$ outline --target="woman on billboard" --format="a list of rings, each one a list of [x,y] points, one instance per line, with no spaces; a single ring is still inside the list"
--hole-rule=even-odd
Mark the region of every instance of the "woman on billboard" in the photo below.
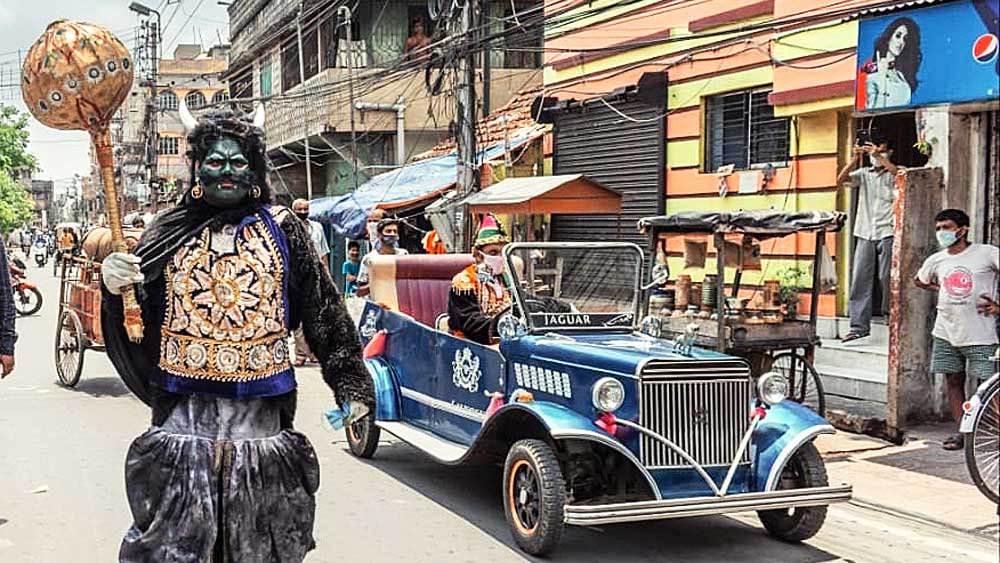
[[[922,60],[922,53],[920,49],[920,29],[914,21],[907,17],[901,17],[892,21],[875,41],[872,59],[862,65],[859,78],[864,83],[865,104],[858,105],[866,109],[878,109],[910,105],[913,92],[917,89],[917,73]]]

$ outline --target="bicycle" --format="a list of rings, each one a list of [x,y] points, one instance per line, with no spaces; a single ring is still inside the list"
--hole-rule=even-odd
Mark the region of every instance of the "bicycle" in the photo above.
[[[964,413],[960,426],[960,432],[965,435],[965,459],[971,478],[979,490],[994,503],[1000,505],[1000,372],[995,372],[993,376],[979,386],[975,394],[962,405]]]

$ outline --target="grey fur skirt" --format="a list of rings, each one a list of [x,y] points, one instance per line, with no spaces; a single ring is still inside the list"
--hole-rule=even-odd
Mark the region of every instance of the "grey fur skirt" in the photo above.
[[[177,404],[162,427],[153,427],[133,441],[127,456],[125,471],[127,496],[134,522],[123,539],[119,555],[120,563],[299,563],[315,545],[313,537],[316,492],[319,485],[319,466],[314,450],[305,435],[281,427],[276,403],[267,399],[239,400],[192,396]]]

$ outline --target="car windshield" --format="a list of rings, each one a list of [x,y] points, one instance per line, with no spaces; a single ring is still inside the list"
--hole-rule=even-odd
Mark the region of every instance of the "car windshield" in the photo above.
[[[528,321],[532,329],[543,330],[566,329],[632,328],[635,321],[637,286],[642,267],[642,254],[637,246],[623,243],[611,244],[536,243],[510,245],[508,267],[512,273],[521,301],[528,311]]]

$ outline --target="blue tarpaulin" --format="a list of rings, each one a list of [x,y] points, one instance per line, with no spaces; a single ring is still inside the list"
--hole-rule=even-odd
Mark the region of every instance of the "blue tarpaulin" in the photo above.
[[[368,214],[379,205],[389,207],[422,200],[448,189],[456,180],[457,158],[455,152],[445,155],[408,164],[398,169],[375,176],[353,192],[342,196],[317,198],[310,202],[310,218],[333,227],[342,236],[355,239],[363,238],[366,234],[365,225]],[[545,130],[537,125],[518,131],[509,141],[509,148],[514,149],[542,135]],[[505,153],[505,145],[501,143],[479,153],[479,162],[485,162],[496,159]]]

